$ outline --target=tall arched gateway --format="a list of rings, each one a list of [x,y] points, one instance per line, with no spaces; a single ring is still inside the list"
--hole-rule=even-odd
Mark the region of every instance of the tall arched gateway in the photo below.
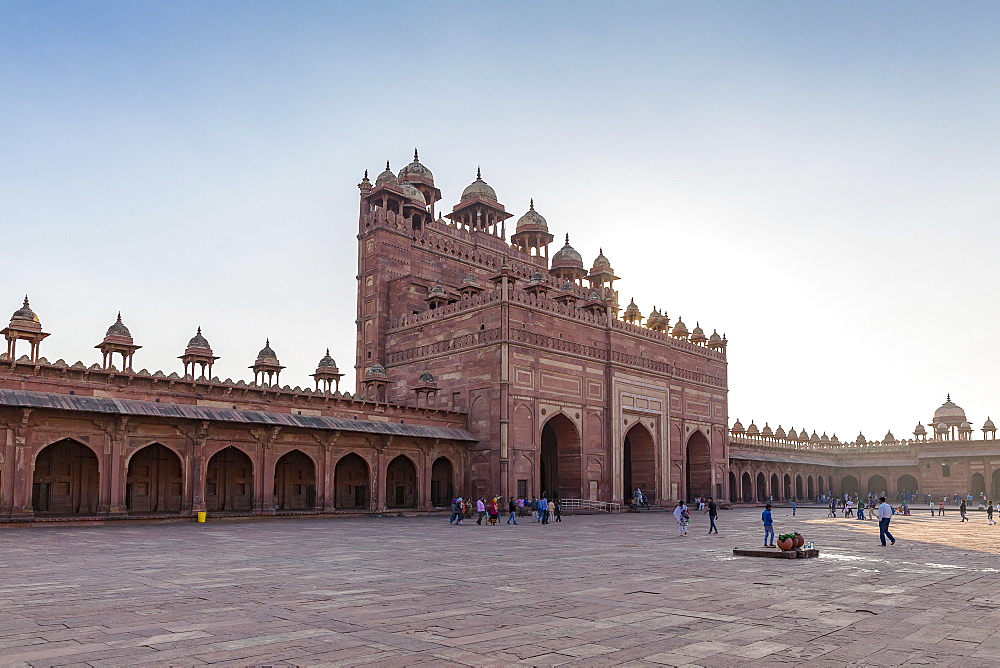
[[[386,506],[392,508],[415,508],[417,504],[417,475],[414,463],[404,455],[399,455],[389,463],[386,472]]]
[[[207,467],[205,501],[207,510],[219,512],[241,512],[253,510],[253,464],[249,457],[237,448],[230,446],[219,451],[210,459]]]
[[[36,457],[33,475],[32,498],[32,508],[35,513],[58,515],[89,515],[97,513],[99,501],[99,467],[97,457],[89,447],[70,439],[65,439],[45,447]]]
[[[431,479],[431,500],[432,506],[439,507],[448,507],[454,496],[453,469],[451,461],[446,457],[437,457],[432,466]]]
[[[280,510],[310,510],[316,507],[316,483],[315,466],[312,459],[299,450],[292,450],[281,457],[275,464],[274,493],[275,503]]]
[[[542,484],[542,493],[551,498],[584,498],[582,483],[582,456],[579,432],[569,418],[561,414],[556,414],[543,426],[541,438],[540,477]]]
[[[765,502],[767,498],[766,483],[766,478],[763,472],[758,472],[756,479],[757,502]]]
[[[336,465],[334,474],[335,494],[335,508],[339,510],[367,509],[369,505],[369,489],[370,481],[368,464],[362,457],[355,453],[349,453],[339,459]]]
[[[624,493],[626,498],[631,497],[637,488],[642,490],[645,497],[649,500],[656,500],[656,473],[655,450],[653,438],[649,432],[641,423],[637,423],[626,433],[623,450],[624,462],[623,468],[624,482]]]
[[[711,460],[710,445],[708,440],[702,432],[697,430],[692,433],[687,442],[685,463],[686,471],[686,492],[688,501],[700,496],[710,496],[714,494],[711,485]]]
[[[180,459],[173,451],[158,443],[146,446],[131,456],[128,463],[126,487],[126,508],[129,513],[176,513],[181,510],[183,487],[182,469]]]

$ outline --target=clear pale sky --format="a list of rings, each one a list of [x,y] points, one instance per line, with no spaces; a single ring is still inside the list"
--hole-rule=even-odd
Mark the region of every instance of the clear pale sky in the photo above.
[[[353,373],[358,182],[366,168],[377,175],[387,158],[397,171],[418,146],[450,209],[479,166],[507,209],[519,217],[533,198],[559,240],[566,231],[587,262],[603,247],[620,277],[621,299],[728,334],[731,419],[880,439],[888,428],[903,438],[951,393],[978,430],[988,414],[1000,419],[997,358],[1000,116],[1000,3],[894,2],[523,2],[1,2],[0,7],[0,308],[13,313],[26,291],[49,336],[41,352],[51,360],[99,362],[96,346],[120,309],[138,344],[137,367],[180,372],[178,357],[199,324],[220,357],[216,375],[243,380],[267,336],[285,366],[282,383],[306,386],[327,345],[343,372]]]

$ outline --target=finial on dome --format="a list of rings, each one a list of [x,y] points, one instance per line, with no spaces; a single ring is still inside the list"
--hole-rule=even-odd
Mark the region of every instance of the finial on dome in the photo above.
[[[269,347],[269,338],[267,338],[266,341],[265,347]]]
[[[415,146],[414,153],[414,162],[418,162],[419,161],[418,156],[418,152],[416,147]]]
[[[950,397],[950,393],[947,394],[947,398],[946,400],[950,402],[951,401]]]
[[[565,243],[568,244],[569,244],[569,238],[568,231],[565,236]]]
[[[530,202],[529,210],[534,211],[533,200],[531,197]]]
[[[364,179],[368,179],[369,178],[368,174],[368,170],[366,169],[365,168],[364,175]]]
[[[330,350],[328,347],[326,350],[326,355],[329,356],[330,354]]]
[[[200,335],[202,334],[201,329],[199,325],[197,328],[197,334]]]
[[[479,167],[477,167],[477,179],[481,180],[481,168]]]
[[[117,322],[121,323],[121,312],[119,311],[117,315]]]
[[[29,301],[27,293],[24,298],[23,305],[23,307],[29,307]]]
[[[391,171],[390,168],[390,164],[388,159],[386,162],[386,171]]]

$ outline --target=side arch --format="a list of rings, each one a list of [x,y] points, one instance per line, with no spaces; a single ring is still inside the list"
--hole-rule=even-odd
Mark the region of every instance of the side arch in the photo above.
[[[89,445],[76,440],[67,438],[46,445],[35,454],[32,475],[32,509],[37,514],[66,515],[92,515],[98,512],[100,489],[100,468],[98,456]]]
[[[183,488],[183,472],[181,459],[175,451],[159,443],[154,442],[136,451],[128,458],[126,478],[125,497],[126,512],[134,514],[151,513],[178,513],[182,510]]]

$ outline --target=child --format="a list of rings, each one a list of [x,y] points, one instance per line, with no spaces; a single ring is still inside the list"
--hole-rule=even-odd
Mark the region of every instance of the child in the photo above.
[[[998,523],[993,519],[994,507],[991,499],[988,504],[986,509],[988,521],[988,525],[995,525]]]
[[[762,520],[764,528],[764,547],[775,547],[774,540],[774,535],[772,515],[771,511],[772,507],[771,504],[766,504],[765,509],[762,513]]]

